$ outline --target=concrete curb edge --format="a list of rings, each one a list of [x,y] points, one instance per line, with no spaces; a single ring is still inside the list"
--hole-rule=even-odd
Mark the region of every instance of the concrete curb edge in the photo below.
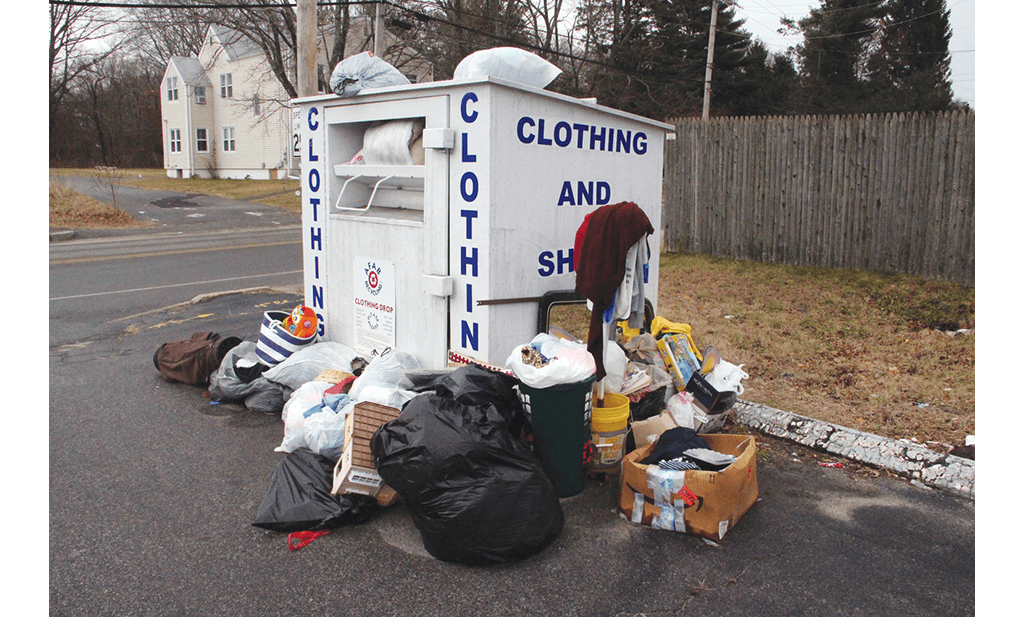
[[[793,441],[805,446],[820,450],[858,462],[886,469],[915,483],[944,490],[975,499],[975,461],[934,451],[922,444],[906,440],[894,440],[776,409],[760,404],[737,400],[733,408],[736,421],[769,435]]]

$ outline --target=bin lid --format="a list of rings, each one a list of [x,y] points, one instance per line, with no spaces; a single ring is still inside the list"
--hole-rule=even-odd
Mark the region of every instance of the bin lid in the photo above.
[[[596,99],[581,99],[520,83],[510,81],[492,76],[485,76],[456,80],[446,80],[405,85],[365,89],[353,96],[342,98],[333,93],[292,99],[292,105],[329,102],[340,104],[352,104],[363,103],[378,99],[386,100],[406,97],[397,95],[432,95],[444,90],[470,85],[489,84],[505,88],[511,88],[535,95],[583,106],[626,119],[642,123],[668,131],[675,131],[674,125],[597,104]]]

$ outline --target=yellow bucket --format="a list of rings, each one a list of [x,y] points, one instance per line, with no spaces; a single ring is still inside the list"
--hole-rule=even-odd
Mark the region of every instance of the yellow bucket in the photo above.
[[[592,439],[595,449],[592,465],[593,469],[605,469],[619,465],[624,455],[625,440],[628,430],[628,422],[630,415],[629,399],[623,395],[615,393],[606,393],[604,399],[596,400],[592,408],[591,423]]]

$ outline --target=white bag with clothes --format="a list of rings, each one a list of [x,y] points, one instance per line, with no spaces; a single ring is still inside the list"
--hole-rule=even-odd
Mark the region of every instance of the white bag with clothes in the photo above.
[[[334,385],[328,382],[318,381],[310,381],[295,390],[284,406],[282,413],[284,421],[284,436],[282,442],[274,451],[289,453],[301,447],[306,447],[305,430],[304,426],[306,419],[303,415],[312,408],[321,405],[325,391]]]
[[[582,382],[596,373],[596,364],[593,357],[582,344],[560,338],[541,332],[528,344],[515,347],[505,364],[521,382],[531,387],[540,389],[555,386]],[[523,351],[531,347],[549,361],[540,367],[526,363],[523,358]]]
[[[453,79],[457,80],[491,76],[539,88],[546,88],[562,71],[557,66],[530,52],[519,48],[509,47],[498,47],[475,52],[467,56],[459,63],[454,72]]]
[[[344,449],[345,431],[347,417],[357,403],[353,400],[336,412],[325,405],[323,411],[315,413],[305,419],[303,429],[306,446],[314,452],[333,460],[339,459]]]
[[[364,89],[410,84],[409,80],[393,66],[371,52],[363,52],[344,59],[335,67],[328,83],[332,92],[343,98],[353,96]]]

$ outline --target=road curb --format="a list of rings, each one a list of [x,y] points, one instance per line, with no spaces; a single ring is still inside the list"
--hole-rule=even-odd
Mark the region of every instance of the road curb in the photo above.
[[[75,231],[73,230],[65,230],[49,230],[49,238],[50,242],[54,242],[70,240],[74,237]]]
[[[934,451],[921,444],[905,440],[894,440],[738,399],[733,409],[738,422],[772,436],[790,440],[809,447],[862,463],[886,469],[917,484],[948,491],[971,499],[975,499],[975,461]]]

